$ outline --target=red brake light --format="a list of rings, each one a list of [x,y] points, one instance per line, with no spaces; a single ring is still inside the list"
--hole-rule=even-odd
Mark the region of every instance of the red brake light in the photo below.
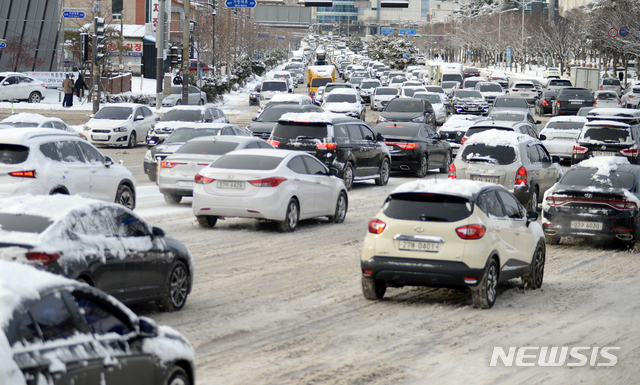
[[[515,185],[527,185],[527,173],[526,169],[522,166],[517,170],[516,176]]]
[[[468,138],[467,137],[463,137],[461,140],[461,145],[462,145],[466,142]]]
[[[287,180],[286,178],[282,177],[269,177],[271,178],[267,178],[249,181],[253,186],[260,187],[276,187],[280,184]]]
[[[448,178],[451,179],[456,179],[456,168],[454,164],[452,162],[449,167],[449,171]]]
[[[51,254],[42,252],[29,252],[25,255],[28,261],[36,261],[40,263],[38,264],[44,265],[48,265],[55,262],[60,258],[60,254],[56,253]]]
[[[21,171],[11,172],[7,174],[14,177],[34,178],[36,177],[36,172],[35,170],[32,170],[28,171]]]
[[[178,165],[184,165],[187,163],[171,162],[161,161],[161,168],[172,168]]]
[[[331,151],[335,151],[337,148],[337,144],[335,143],[317,143],[316,148],[319,150]]]
[[[573,154],[583,154],[587,152],[589,150],[586,148],[581,146],[575,145],[573,147]]]
[[[592,106],[596,106],[597,100],[596,98],[592,104]]]
[[[603,85],[600,85],[600,89],[602,90],[603,89]]]
[[[481,225],[476,224],[472,225],[464,226],[456,228],[456,232],[460,238],[468,240],[478,239],[482,238],[485,232],[486,232],[486,228]]]
[[[267,140],[268,143],[277,148],[278,146],[279,148],[280,143],[279,141],[271,140]]]
[[[209,178],[204,176],[200,174],[196,174],[195,179],[194,177],[194,182],[198,184],[208,184],[214,181],[216,179]]]
[[[516,91],[515,92],[519,91],[519,89],[512,89],[512,91]]]
[[[631,148],[630,148],[618,151],[622,154],[622,155],[630,157],[634,157],[637,158],[638,156],[638,149],[637,147],[633,147]]]
[[[419,146],[415,143],[395,142],[386,142],[384,143],[388,146],[397,146],[401,148],[403,150],[408,150],[415,149]]]
[[[379,234],[383,232],[386,227],[386,223],[374,218],[369,221],[368,226],[368,230],[370,233]]]
[[[638,207],[635,202],[624,199],[599,199],[577,198],[567,197],[549,196],[545,199],[550,205],[555,206],[560,206],[572,202],[582,203],[601,204],[610,206],[615,209],[620,210],[636,210]]]
[[[561,105],[560,101],[557,101],[557,107],[561,107]]]

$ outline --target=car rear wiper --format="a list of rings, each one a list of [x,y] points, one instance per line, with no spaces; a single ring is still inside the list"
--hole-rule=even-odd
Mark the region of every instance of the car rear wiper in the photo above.
[[[300,136],[296,137],[296,139],[317,139],[316,137],[312,136]]]
[[[419,218],[421,222],[422,221],[445,221],[445,219],[440,217],[429,216],[425,214],[421,214]]]

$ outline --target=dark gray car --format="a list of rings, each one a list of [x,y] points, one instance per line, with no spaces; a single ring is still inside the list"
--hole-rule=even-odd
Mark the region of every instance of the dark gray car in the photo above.
[[[304,105],[282,104],[280,105],[275,105],[269,108],[264,109],[257,117],[252,118],[253,123],[252,123],[246,128],[251,131],[254,136],[265,139],[268,139],[275,125],[282,115],[289,112],[323,112],[323,109],[317,106],[311,105]]]
[[[387,105],[384,111],[378,118],[377,123],[389,121],[392,122],[405,122],[424,123],[435,127],[436,123],[435,112],[432,105],[428,100],[420,98],[397,98],[390,101]]]

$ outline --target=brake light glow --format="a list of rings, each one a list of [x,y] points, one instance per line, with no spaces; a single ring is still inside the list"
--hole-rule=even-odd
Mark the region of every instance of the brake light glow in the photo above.
[[[161,168],[173,168],[178,165],[186,165],[186,163],[174,162],[161,161]]]
[[[456,232],[460,238],[468,240],[481,239],[483,236],[486,231],[486,229],[484,226],[477,224],[472,224],[474,225],[469,225],[456,228]]]
[[[517,170],[516,176],[515,185],[527,185],[527,173],[526,169],[522,166]]]
[[[461,145],[462,145],[466,142],[468,138],[467,137],[463,137],[461,140]]]
[[[48,265],[55,262],[59,259],[60,255],[61,254],[55,253],[33,252],[29,252],[25,254],[27,260],[36,262],[39,265]]]
[[[449,179],[456,179],[456,168],[454,164],[452,162],[449,167],[449,171],[448,176]]]
[[[596,106],[597,100],[596,98],[592,104],[592,106]]]
[[[575,145],[573,147],[573,154],[584,154],[589,150],[586,148],[581,146]]]
[[[620,210],[634,210],[638,208],[638,206],[635,202],[624,199],[599,199],[577,198],[573,197],[551,196],[547,196],[546,201],[549,205],[554,206],[561,206],[570,203],[583,203],[596,204],[607,205],[615,209]]]
[[[368,231],[371,233],[377,234],[381,234],[384,230],[386,227],[386,223],[374,218],[369,221],[368,226]]]
[[[11,172],[7,174],[10,176],[16,177],[31,178],[35,178],[36,176],[36,172],[35,170],[31,170],[29,171],[21,171]]]
[[[363,270],[363,274],[366,276],[371,276],[372,274],[372,270]]]
[[[512,91],[517,92],[520,90],[518,89],[512,89]]]
[[[269,177],[271,178],[266,178],[255,180],[249,181],[253,186],[258,187],[276,187],[288,179],[281,177]]]
[[[600,89],[602,90],[603,89],[603,85],[600,85]]]
[[[319,150],[329,151],[333,151],[337,150],[337,144],[335,143],[317,143],[316,148]]]
[[[401,148],[403,150],[410,150],[415,149],[419,146],[415,143],[397,142],[386,142],[384,143],[388,146],[397,146]]]
[[[214,181],[216,179],[209,178],[204,176],[200,174],[196,174],[194,180],[195,183],[200,184],[208,184]]]
[[[268,143],[275,147],[279,147],[280,143],[279,141],[271,140],[267,140]]]

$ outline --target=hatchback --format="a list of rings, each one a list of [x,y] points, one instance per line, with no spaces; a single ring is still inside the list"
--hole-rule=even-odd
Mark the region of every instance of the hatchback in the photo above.
[[[398,89],[390,87],[377,87],[373,93],[371,97],[371,109],[374,111],[383,111],[391,100],[397,97],[398,93]]]
[[[336,89],[325,95],[322,107],[325,112],[338,114],[342,114],[365,121],[366,115],[366,108],[358,90],[350,88],[345,88],[341,89]]]
[[[23,101],[27,101],[30,103],[39,103],[45,98],[46,92],[46,86],[44,82],[27,75],[21,73],[11,72],[0,72],[0,101],[10,101],[14,100]]]
[[[132,173],[122,164],[114,163],[112,159],[103,155],[99,150],[76,135],[53,129],[29,128],[9,128],[1,130],[2,134],[0,141],[0,196],[27,194],[47,195],[52,194],[74,194],[110,202],[117,202],[131,209],[135,208],[136,198],[136,184]]]
[[[128,103],[121,103],[103,106],[95,115],[91,115],[90,119],[84,126],[83,130],[85,135],[92,144],[116,146],[122,146],[133,148],[140,142],[145,142],[148,132],[153,129],[156,123],[160,118],[146,106],[140,104]]]
[[[602,78],[600,79],[600,83],[599,90],[606,91],[611,91],[616,93],[616,95],[620,95],[622,91],[622,88],[621,83],[619,79],[614,77],[609,77],[611,78]]]
[[[33,265],[45,270],[87,283],[127,303],[155,301],[165,310],[179,310],[184,306],[193,283],[194,263],[189,250],[180,242],[166,236],[161,229],[152,227],[130,210],[117,204],[63,195],[36,197],[26,195],[5,199],[0,202],[0,252],[3,258]]]
[[[401,185],[390,194],[379,213],[369,221],[361,256],[362,292],[365,299],[376,300],[382,299],[388,287],[418,286],[462,288],[470,288],[473,306],[480,308],[491,308],[497,299],[497,284],[520,276],[529,289],[538,289],[542,285],[545,261],[545,244],[543,232],[536,221],[538,213],[528,212],[504,186],[472,181],[437,180],[421,180]]]
[[[640,103],[640,83],[639,86],[633,87],[623,94],[621,98],[622,108],[637,108]]]
[[[84,284],[13,262],[0,261],[0,291],[5,299],[0,317],[0,355],[3,359],[0,372],[3,384],[19,385],[34,384],[103,384],[142,385],[166,384],[195,385],[195,354],[193,346],[181,333],[167,326],[158,326],[152,319],[137,315],[117,300],[101,291]]]
[[[187,123],[230,123],[222,110],[211,105],[205,106],[176,106],[167,111],[158,121],[152,129],[148,132],[146,140],[148,147],[154,146],[160,144],[170,136],[176,128],[184,127]]]
[[[618,95],[615,91],[596,91],[594,94],[595,102],[593,106],[596,107],[611,107],[616,108],[621,106],[621,101]]]
[[[514,96],[518,96],[522,97],[527,100],[528,103],[533,103],[535,99],[538,95],[538,91],[536,87],[532,82],[519,81],[517,82],[513,82],[507,90],[507,94]]]
[[[550,119],[543,129],[540,133],[540,137],[545,147],[552,156],[558,156],[560,160],[571,161],[573,154],[573,150],[575,145],[584,125],[587,121],[586,117],[576,116],[558,116]]]

